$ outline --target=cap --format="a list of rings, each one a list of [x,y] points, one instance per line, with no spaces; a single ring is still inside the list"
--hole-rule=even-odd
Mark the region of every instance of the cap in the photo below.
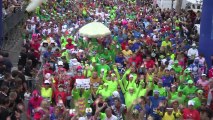
[[[118,91],[114,91],[112,94],[112,97],[114,98],[118,97],[116,98],[120,98],[120,95]]]
[[[202,76],[206,76],[206,74],[202,74]]]
[[[153,93],[155,94],[159,94],[159,91],[158,90],[154,90]]]
[[[183,92],[183,89],[178,89],[178,92]]]
[[[203,94],[203,90],[198,90],[197,93],[202,94]]]
[[[83,50],[79,50],[79,52],[83,52]]]
[[[186,70],[185,68],[184,73],[190,73],[191,71],[187,69]]]
[[[189,107],[191,104],[193,107],[195,102],[193,100],[189,100],[188,103]]]
[[[66,50],[65,46],[64,48],[63,46],[62,50]]]
[[[108,86],[108,84],[106,83],[104,83],[103,86]]]
[[[193,81],[192,80],[188,80],[187,84],[188,83],[189,84],[193,84]]]
[[[63,61],[58,61],[58,65],[63,65]]]
[[[134,77],[131,73],[129,76],[129,78]]]
[[[50,81],[49,80],[45,80],[44,83],[45,84],[50,84]]]
[[[172,88],[177,86],[173,84],[172,84],[171,88],[172,86]]]
[[[178,64],[178,60],[176,60],[175,59],[174,64]]]
[[[115,73],[111,73],[111,76],[115,76]]]
[[[86,108],[85,112],[87,113],[85,114],[91,114],[92,113],[92,109],[90,108]]]
[[[195,42],[194,44],[193,42],[192,46],[196,46]]]
[[[160,80],[157,82],[162,84],[163,82],[164,81]]]

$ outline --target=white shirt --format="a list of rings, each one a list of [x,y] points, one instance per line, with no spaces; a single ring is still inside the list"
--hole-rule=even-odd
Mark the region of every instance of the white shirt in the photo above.
[[[113,115],[109,118],[104,119],[106,120],[117,120],[119,119],[115,116]]]
[[[195,58],[198,57],[198,50],[196,49],[190,48],[188,51],[187,56],[191,58],[194,54]]]

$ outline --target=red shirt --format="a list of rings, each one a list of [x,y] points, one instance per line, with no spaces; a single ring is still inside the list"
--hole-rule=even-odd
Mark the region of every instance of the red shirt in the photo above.
[[[122,44],[121,42],[121,46],[122,50],[125,50],[126,48],[127,45],[128,47],[128,43],[127,42],[123,42]]]
[[[63,101],[64,104],[66,101],[66,96],[67,98],[66,92],[62,91],[63,92],[59,92],[57,89],[54,94],[55,96],[55,100],[57,104],[58,102],[58,98],[60,95]]]
[[[74,45],[72,44],[67,44],[66,47],[66,49],[70,49],[70,50],[74,48]]]
[[[154,68],[155,62],[152,60],[148,60],[150,61],[146,61],[145,64],[145,65],[147,69],[152,68]]]
[[[211,78],[213,77],[213,68],[211,68],[208,72],[208,77]]]
[[[135,64],[136,67],[140,65],[142,60],[141,60],[140,56],[135,56],[137,57],[133,58],[132,57],[128,59],[128,63],[131,65]]]
[[[186,107],[183,111],[183,118],[186,119],[196,120],[200,120],[200,115],[198,111],[196,110],[191,110],[187,108]]]

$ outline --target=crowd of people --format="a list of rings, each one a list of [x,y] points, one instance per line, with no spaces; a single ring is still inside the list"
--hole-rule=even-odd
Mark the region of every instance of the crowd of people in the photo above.
[[[123,1],[118,0],[114,1],[108,0],[72,2],[65,0],[49,0],[41,6],[37,8],[33,17],[27,20],[25,25],[26,29],[23,33],[24,44],[20,54],[17,70],[12,70],[12,65],[5,54],[0,57],[0,72],[1,76],[0,99],[0,118],[3,120],[19,120],[23,119],[42,120],[143,120],[208,120],[212,119],[213,102],[212,98],[213,92],[213,67],[208,69],[204,55],[198,52],[199,34],[194,29],[194,24],[200,21],[200,12],[187,11],[183,10],[178,14],[175,10],[167,9],[161,9],[157,6],[153,6],[152,1],[147,0],[137,3],[133,0]],[[84,25],[93,21],[100,22],[107,26],[111,31],[111,35],[98,38],[91,38],[80,36],[78,30]],[[79,86],[79,82],[84,81],[89,79],[89,86],[85,85]]]
[[[5,17],[13,13],[14,13],[15,10],[22,7],[25,1],[26,2],[28,1],[18,0],[2,0],[2,11],[3,15],[2,13],[3,17]]]

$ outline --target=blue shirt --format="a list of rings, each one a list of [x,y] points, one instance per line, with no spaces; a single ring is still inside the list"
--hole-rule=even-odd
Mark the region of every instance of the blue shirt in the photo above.
[[[146,117],[147,116],[150,114],[151,114],[151,109],[149,105],[147,103],[145,106]],[[140,104],[136,104],[138,105],[134,106],[134,109],[137,109],[138,111],[142,111],[143,109],[141,105]]]
[[[171,87],[171,84],[174,82],[174,78],[171,76],[163,76],[162,79],[163,83],[163,87]]]
[[[115,61],[116,63],[120,63],[120,64],[124,65],[124,62],[125,58],[123,57],[116,56]]]
[[[156,98],[154,96],[150,96],[149,99],[151,102],[151,110],[152,110],[158,107],[160,102],[166,99],[165,98],[165,97],[158,96],[160,97]]]

